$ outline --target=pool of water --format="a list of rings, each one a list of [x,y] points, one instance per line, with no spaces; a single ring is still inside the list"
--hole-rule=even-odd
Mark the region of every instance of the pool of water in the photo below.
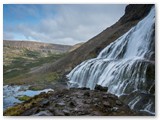
[[[35,91],[31,90],[28,90],[29,86],[22,86],[14,85],[12,86],[7,85],[3,86],[3,110],[4,110],[9,107],[16,105],[18,103],[24,102],[19,100],[18,101],[17,97],[26,95],[27,96],[32,97],[39,94],[43,92],[53,91],[53,89],[47,89]]]

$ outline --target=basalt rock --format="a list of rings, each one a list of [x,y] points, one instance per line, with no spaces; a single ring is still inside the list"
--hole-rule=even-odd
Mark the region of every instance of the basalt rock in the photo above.
[[[100,85],[96,85],[95,88],[95,90],[103,91],[107,92],[108,91],[108,87],[104,87]]]
[[[94,115],[99,116],[119,116],[142,115],[148,115],[150,114],[139,113],[141,112],[132,111],[129,107],[119,100],[117,96],[111,94],[104,91],[94,90],[87,90],[75,89],[67,90],[66,89],[59,91],[55,91],[51,93],[43,94],[41,94],[37,96],[30,99],[30,101],[25,102],[11,108],[5,111],[4,110],[4,115],[7,116],[13,115],[16,116],[30,116],[28,115],[35,116],[81,116],[85,115],[94,116]],[[38,101],[34,104],[30,104],[31,101],[35,101],[35,98],[41,100],[39,101]],[[57,94],[61,94],[60,96],[55,99],[51,99],[53,98],[51,97],[55,98],[56,95],[59,95]],[[27,108],[27,110],[21,108],[28,106],[29,104],[31,105]],[[20,111],[15,113],[14,112],[14,111]],[[106,96],[105,98],[102,96]]]

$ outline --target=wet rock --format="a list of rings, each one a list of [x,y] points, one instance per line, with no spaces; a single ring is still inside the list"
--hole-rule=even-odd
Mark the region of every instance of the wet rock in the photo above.
[[[95,103],[94,106],[97,107],[98,107],[98,103]]]
[[[71,107],[75,107],[76,105],[76,103],[72,101],[70,102],[69,103],[70,108]]]
[[[65,106],[65,103],[63,102],[58,102],[60,103],[56,103],[55,106],[56,107],[61,107]]]
[[[53,114],[47,110],[45,111],[40,111],[39,113],[32,115],[35,116],[53,116]]]
[[[82,110],[84,111],[79,111],[77,112],[79,116],[80,115],[88,115],[90,113],[86,110]]]
[[[87,90],[84,94],[84,96],[90,97],[90,92],[88,91]]]
[[[103,104],[105,107],[111,107],[111,105],[108,101],[104,101]]]
[[[118,109],[118,107],[115,107],[111,108],[112,113],[113,112],[116,112]]]
[[[39,110],[38,107],[35,107],[29,110],[27,110],[21,115],[24,116],[28,116],[34,114]]]
[[[67,98],[69,98],[69,95],[64,96]]]
[[[76,113],[79,109],[77,107],[73,109]]]
[[[54,113],[55,110],[53,106],[50,106],[46,108],[51,112]]]
[[[49,100],[46,99],[42,101],[39,103],[39,106],[43,107],[44,106],[48,104],[49,104]]]
[[[79,95],[77,95],[77,98],[81,98],[81,96]]]
[[[121,106],[122,104],[123,103],[119,100],[116,100],[116,105],[117,105]]]
[[[40,95],[45,95],[45,92],[41,92]]]
[[[108,99],[108,97],[109,96],[105,95],[104,94],[103,99]]]
[[[82,88],[79,89],[83,90],[90,90],[90,88],[82,87]]]
[[[104,87],[100,85],[97,84],[95,87],[95,91],[96,90],[107,92],[108,91],[108,87]]]
[[[91,104],[91,99],[87,99],[86,101],[85,99],[83,103],[87,104]]]
[[[98,98],[93,98],[93,102],[97,102],[98,100]]]
[[[70,111],[66,109],[64,109],[63,112],[66,116],[69,116],[70,115]]]
[[[108,94],[107,97],[113,99],[118,99],[118,97],[117,96],[112,94]]]
[[[65,116],[65,114],[63,113],[64,112],[56,109],[54,112],[54,115],[57,116]]]
[[[52,96],[53,97],[48,98],[52,101],[53,101],[57,99],[57,98]]]

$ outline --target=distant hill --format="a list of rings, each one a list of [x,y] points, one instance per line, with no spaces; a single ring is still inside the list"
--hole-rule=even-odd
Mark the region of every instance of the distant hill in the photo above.
[[[24,48],[30,50],[35,50],[40,52],[40,51],[44,52],[59,53],[64,53],[68,51],[70,48],[71,50],[71,46],[67,45],[63,45],[55,44],[44,43],[29,41],[15,41],[3,40],[3,46],[6,47],[20,48]]]

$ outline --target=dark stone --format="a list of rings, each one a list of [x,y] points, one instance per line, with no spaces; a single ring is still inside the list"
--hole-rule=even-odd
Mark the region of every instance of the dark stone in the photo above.
[[[41,101],[39,104],[39,106],[43,107],[44,106],[49,104],[49,100],[46,99],[46,100]]]
[[[118,99],[118,97],[117,96],[112,94],[108,94],[108,96],[107,94],[108,98],[114,99]]]
[[[77,98],[81,98],[80,94],[79,96],[78,94]]]
[[[93,98],[93,102],[97,102],[98,100],[98,98]]]
[[[87,111],[82,111],[80,115],[88,115],[90,113]]]
[[[71,101],[70,103],[69,101],[69,106],[71,107],[75,107],[76,106],[75,102]]]
[[[117,105],[121,106],[122,104],[123,103],[119,100],[116,100],[116,105]]]
[[[90,97],[90,95],[89,91],[86,91],[84,94],[84,96]]]
[[[154,87],[153,85],[149,91],[149,93],[154,94],[155,94],[155,84]]]
[[[104,101],[103,104],[105,107],[111,107],[111,105],[108,101]]]
[[[64,116],[66,114],[62,113],[64,112],[56,109],[55,108],[54,115],[57,116]]]
[[[50,106],[46,108],[51,112],[54,113],[55,110],[53,106]]]
[[[45,95],[45,92],[41,92],[40,95]]]
[[[22,112],[21,116],[28,116],[34,114],[39,111],[38,107],[34,107],[34,108],[27,110],[23,113]]]
[[[108,97],[109,96],[105,95],[104,94],[103,99],[108,99]]]
[[[91,103],[91,99],[87,99],[82,102],[85,104],[90,104]]]
[[[70,114],[70,111],[65,109],[64,108],[63,113],[67,116],[71,115]]]
[[[53,114],[47,110],[45,111],[40,111],[39,113],[32,115],[35,116],[53,116]]]
[[[83,90],[90,90],[90,88],[82,87],[82,88],[79,89]]]
[[[67,98],[69,98],[69,95],[64,96]]]
[[[113,112],[116,112],[118,109],[118,107],[115,107],[111,108],[112,113]]]
[[[107,92],[108,91],[108,87],[102,87],[102,86],[97,84],[95,87],[95,91],[96,90]]]
[[[55,106],[56,107],[61,107],[65,106],[65,103],[63,102],[58,102],[60,103],[56,103]]]
[[[53,97],[48,98],[52,101],[53,101],[57,99],[57,98],[52,96]]]

